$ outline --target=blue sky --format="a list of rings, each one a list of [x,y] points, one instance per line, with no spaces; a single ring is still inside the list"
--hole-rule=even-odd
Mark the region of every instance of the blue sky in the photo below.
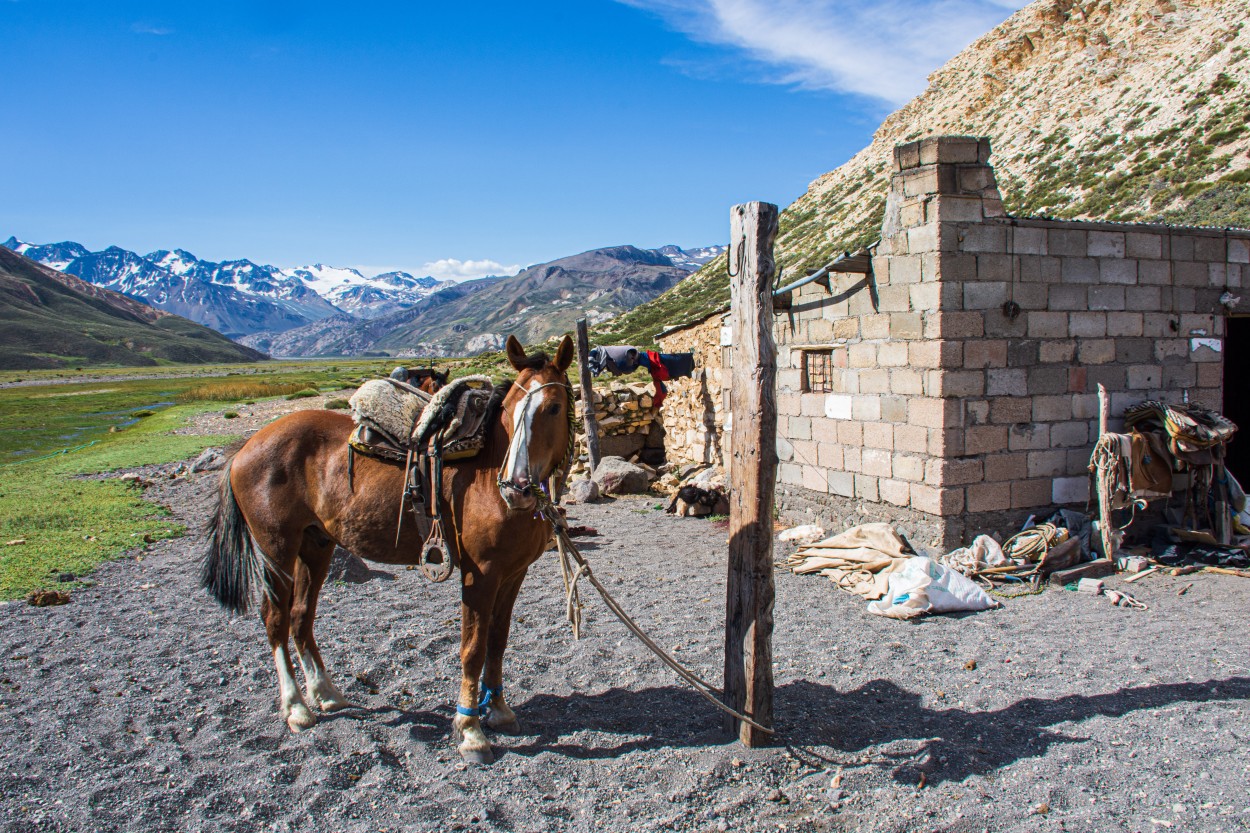
[[[0,77],[5,80],[5,117],[0,120],[0,234],[39,243],[73,238],[94,250],[113,243],[139,252],[180,246],[208,260],[244,257],[285,267],[316,262],[378,271],[395,268],[447,277],[471,277],[612,244],[697,246],[726,240],[730,205],[755,198],[785,205],[867,143],[881,118],[923,88],[925,75],[1024,3],[1013,0],[581,0],[470,4],[245,0],[206,3],[0,0]]]

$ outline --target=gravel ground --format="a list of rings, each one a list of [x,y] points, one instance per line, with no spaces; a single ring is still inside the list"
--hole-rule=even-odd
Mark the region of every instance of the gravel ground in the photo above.
[[[462,765],[448,731],[458,676],[458,603],[454,583],[430,585],[415,571],[373,571],[366,582],[327,585],[320,604],[319,639],[331,671],[360,708],[324,718],[313,731],[292,736],[276,713],[276,681],[258,616],[230,617],[194,585],[202,539],[196,535],[147,546],[103,567],[65,606],[38,610],[20,602],[0,606],[0,824],[4,831],[564,831],[704,830],[921,831],[1250,831],[1245,709],[1250,689],[1244,579],[1228,576],[1150,577],[1131,586],[1150,611],[1113,608],[1105,600],[1059,590],[1008,602],[1003,610],[903,623],[875,617],[824,579],[778,572],[775,640],[778,741],[773,747],[745,750],[722,734],[720,716],[651,657],[583,586],[586,616],[580,643],[568,635],[557,561],[550,553],[534,567],[518,602],[505,682],[524,734],[494,737],[498,761],[488,768]],[[583,546],[597,573],[650,631],[705,677],[719,679],[726,551],[725,527],[657,512],[655,499],[626,498],[569,509],[573,522],[599,529]],[[197,530],[212,496],[216,473],[169,478],[168,468],[143,472],[156,481],[145,493]]]

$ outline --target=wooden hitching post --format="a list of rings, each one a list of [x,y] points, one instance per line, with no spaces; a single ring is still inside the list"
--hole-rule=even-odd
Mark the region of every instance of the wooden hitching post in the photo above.
[[[582,401],[582,414],[588,452],[590,473],[593,475],[601,459],[597,424],[593,399],[593,392],[589,362],[589,349],[587,327],[587,322],[584,318],[577,321],[577,343]]]
[[[773,724],[772,630],[775,593],[773,577],[773,521],[776,466],[776,351],[772,332],[773,318],[772,285],[775,269],[773,246],[778,227],[778,207],[770,203],[753,202],[732,207],[729,264],[731,293],[732,353],[730,496],[730,530],[725,643],[725,697],[727,704],[767,727]],[[730,717],[726,725],[748,748],[765,742],[769,735]]]

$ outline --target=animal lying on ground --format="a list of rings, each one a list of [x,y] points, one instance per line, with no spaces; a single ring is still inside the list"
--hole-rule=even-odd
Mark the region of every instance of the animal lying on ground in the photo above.
[[[729,513],[728,498],[720,487],[706,489],[691,485],[680,487],[665,511],[671,514],[675,513],[679,516],[690,516],[725,515]]]
[[[418,526],[411,519],[397,530],[405,477],[404,465],[360,455],[350,462],[348,440],[354,426],[350,416],[330,411],[300,411],[283,417],[258,431],[224,466],[217,509],[209,525],[209,547],[201,572],[201,583],[225,608],[244,613],[255,595],[261,595],[261,613],[277,673],[280,713],[293,733],[311,728],[317,721],[309,705],[330,712],[352,705],[331,679],[312,632],[317,602],[336,544],[367,560],[390,564],[417,564],[424,544]],[[566,374],[573,357],[573,342],[566,336],[552,361],[542,352],[529,356],[512,336],[505,351],[517,377],[499,388],[486,417],[486,443],[477,456],[447,463],[438,505],[457,531],[444,542],[461,573],[461,680],[453,729],[463,758],[488,764],[494,757],[482,725],[503,732],[518,732],[518,719],[503,695],[503,663],[515,601],[529,567],[541,554],[552,535],[552,526],[537,513],[541,485],[568,461],[572,396]],[[291,637],[306,681],[307,701],[298,688],[287,646]]]

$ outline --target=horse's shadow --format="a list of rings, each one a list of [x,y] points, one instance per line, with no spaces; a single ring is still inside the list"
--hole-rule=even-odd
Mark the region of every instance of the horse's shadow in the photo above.
[[[984,712],[925,707],[920,695],[881,678],[844,692],[825,684],[799,680],[779,686],[774,694],[778,733],[776,741],[816,766],[852,763],[866,749],[909,740],[906,750],[878,752],[871,764],[889,767],[898,781],[915,785],[923,772],[927,783],[962,780],[971,775],[983,775],[1022,759],[1043,755],[1055,744],[1082,742],[1085,738],[1062,733],[1053,726],[1099,716],[1120,717],[1135,711],[1172,705],[1250,699],[1250,677],[1239,676],[1202,682],[1168,683],[1124,688],[1104,694],[1022,699],[1002,709]],[[692,690],[670,686],[631,690],[615,688],[596,694],[536,695],[515,704],[524,732],[511,739],[495,736],[497,752],[527,756],[548,752],[584,759],[606,759],[641,750],[722,745],[731,741],[720,714]],[[409,711],[390,707],[368,711],[392,716],[388,725],[407,725],[414,741],[431,744],[446,742],[452,709]],[[575,733],[593,733],[593,737],[570,740]]]

